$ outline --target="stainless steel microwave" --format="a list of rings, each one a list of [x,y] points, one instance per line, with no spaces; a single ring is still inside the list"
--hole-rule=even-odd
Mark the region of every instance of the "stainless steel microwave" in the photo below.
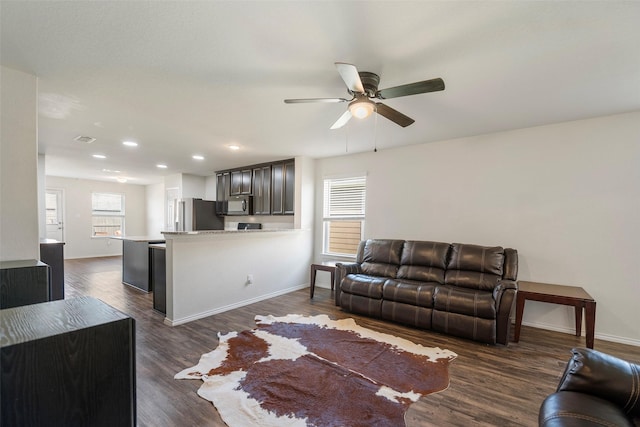
[[[217,213],[223,215],[253,215],[253,196],[231,196],[228,200],[217,202],[216,207]]]

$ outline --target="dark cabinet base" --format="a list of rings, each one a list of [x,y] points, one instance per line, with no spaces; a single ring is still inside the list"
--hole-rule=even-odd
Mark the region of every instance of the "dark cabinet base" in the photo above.
[[[50,266],[51,292],[50,300],[59,300],[64,299],[64,243],[56,241],[46,240],[40,242],[40,260]]]
[[[19,261],[8,261],[0,262],[0,309],[5,309],[27,305],[40,303],[49,301],[51,297],[50,268],[47,264],[36,260],[23,260]]]
[[[150,245],[151,277],[151,283],[153,290],[153,308],[161,313],[166,314],[166,252],[165,245]]]
[[[136,422],[135,355],[135,323],[133,319],[96,299],[84,297],[0,310],[0,330],[3,337],[1,349],[1,401],[0,424],[5,426],[134,426]]]

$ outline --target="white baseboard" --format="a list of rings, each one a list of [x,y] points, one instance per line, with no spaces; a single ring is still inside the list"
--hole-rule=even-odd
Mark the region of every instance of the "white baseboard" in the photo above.
[[[268,294],[263,295],[214,309],[184,317],[176,320],[172,320],[165,317],[164,324],[171,326],[175,326],[210,316],[255,303],[261,301],[279,296],[302,289],[308,288],[309,284],[302,284],[304,285],[299,285]]]
[[[601,334],[596,332],[595,337],[596,339],[635,346],[640,347],[640,340],[632,339],[625,337],[616,336],[607,334]],[[560,327],[551,324],[536,322],[523,322],[522,325],[529,326],[536,328],[566,333],[573,335],[575,334],[575,328]],[[583,327],[582,336],[585,336],[585,331]]]

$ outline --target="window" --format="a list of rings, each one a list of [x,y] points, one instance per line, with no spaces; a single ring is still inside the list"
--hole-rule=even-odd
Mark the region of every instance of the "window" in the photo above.
[[[113,193],[92,193],[92,237],[99,237],[120,236],[124,235],[124,222],[125,216],[124,195]]]
[[[358,245],[363,236],[365,213],[366,176],[324,180],[323,225],[323,253],[329,255],[356,256]]]

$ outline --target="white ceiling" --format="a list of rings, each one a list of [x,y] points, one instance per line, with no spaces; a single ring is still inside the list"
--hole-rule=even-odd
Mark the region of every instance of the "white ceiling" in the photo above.
[[[117,176],[129,177],[129,183],[161,182],[164,175],[180,172],[209,176],[216,170],[296,156],[324,157],[408,145],[611,114],[640,110],[640,1],[302,1],[298,2],[244,1],[105,1],[0,1],[2,65],[36,75],[39,79],[39,151],[46,154],[46,170],[49,175],[112,180]],[[437,77],[445,79],[446,91],[386,100],[386,104],[415,119],[415,124],[403,129],[381,116],[351,123],[341,130],[328,130],[346,108],[346,104],[283,104],[285,98],[350,97],[333,64],[338,60],[381,75],[380,89]],[[98,138],[91,145],[73,141],[78,134]],[[121,145],[124,139],[136,140],[140,146],[132,149]],[[240,144],[241,150],[232,153],[226,146]],[[203,162],[191,159],[193,153],[207,157]],[[102,160],[91,158],[95,152],[108,156]],[[157,169],[156,163],[167,163],[168,170]]]

